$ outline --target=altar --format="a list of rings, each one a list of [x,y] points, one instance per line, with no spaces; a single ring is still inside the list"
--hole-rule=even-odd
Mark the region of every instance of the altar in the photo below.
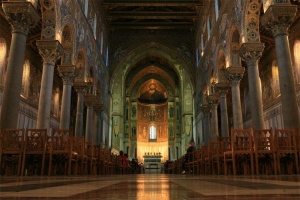
[[[144,157],[143,155],[144,161],[144,165],[145,173],[161,173],[161,166],[162,168],[161,159],[162,157],[160,153],[154,154],[145,153]]]

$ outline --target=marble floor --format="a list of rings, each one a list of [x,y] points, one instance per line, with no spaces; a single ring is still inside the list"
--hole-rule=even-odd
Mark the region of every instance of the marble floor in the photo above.
[[[190,200],[203,199],[208,200],[212,199],[217,200],[223,199],[238,200],[238,199],[245,200],[289,200],[300,199],[300,175],[278,176],[204,176],[182,175],[160,174],[134,174],[132,175],[88,176],[80,177],[0,177],[0,199],[17,200],[22,199],[26,200],[69,199],[90,199],[113,200],[127,199],[138,200]]]

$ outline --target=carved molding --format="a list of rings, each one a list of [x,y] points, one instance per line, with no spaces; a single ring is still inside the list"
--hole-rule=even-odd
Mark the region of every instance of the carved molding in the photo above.
[[[86,94],[89,89],[89,88],[92,84],[92,82],[78,81],[74,81],[73,83],[73,87],[74,87],[77,93],[81,93]]]
[[[61,56],[63,51],[63,49],[59,41],[57,40],[40,40],[36,42],[36,44],[39,50],[39,52],[43,59],[44,63],[46,63],[54,65],[56,62]]]
[[[30,28],[35,27],[38,23],[40,19],[40,17],[38,13],[32,4],[32,3],[23,1],[25,2],[2,2],[2,8],[5,14],[7,21],[11,24],[13,33],[22,33],[26,35],[28,34]]]
[[[231,67],[227,68],[227,77],[230,82],[230,84],[238,84],[243,77],[243,76],[245,69],[242,67]]]
[[[244,61],[246,62],[248,67],[253,66],[255,66],[257,62],[261,57],[265,46],[264,44],[259,42],[260,43],[243,43],[240,49],[239,50],[239,54]]]
[[[278,36],[279,35],[288,35],[288,29],[291,23],[293,22],[297,12],[297,6],[293,5],[281,4],[276,4],[270,6],[264,15],[261,20],[261,24],[267,29],[271,31],[272,31],[273,35],[274,38]]]
[[[59,74],[63,80],[64,84],[72,84],[74,80],[78,74],[78,68],[77,70],[76,66],[72,65],[62,65],[58,66],[58,68]]]

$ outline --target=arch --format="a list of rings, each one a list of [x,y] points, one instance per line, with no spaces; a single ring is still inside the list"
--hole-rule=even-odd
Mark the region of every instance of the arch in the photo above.
[[[142,58],[147,57],[150,55],[158,55],[171,63],[174,69],[178,76],[179,77],[183,76],[180,73],[184,72],[188,74],[188,77],[191,77],[191,80],[188,80],[192,83],[194,83],[194,75],[190,70],[187,63],[179,56],[177,52],[166,46],[160,43],[156,43],[152,42],[150,43],[142,44],[142,45],[135,47],[130,48],[126,49],[129,51],[120,61],[115,67],[115,69],[112,75],[112,77],[111,81],[117,80],[116,79],[116,77],[123,73],[126,74],[129,72],[132,66],[130,63],[135,63],[142,59]],[[113,82],[111,82],[111,87],[113,84]]]
[[[6,61],[7,47],[6,42],[4,38],[0,38],[0,84],[2,84],[3,83],[5,70],[6,65]]]

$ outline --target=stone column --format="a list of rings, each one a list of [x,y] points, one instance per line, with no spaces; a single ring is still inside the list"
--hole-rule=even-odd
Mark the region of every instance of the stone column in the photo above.
[[[96,96],[92,94],[86,94],[84,99],[87,107],[86,125],[85,137],[85,141],[93,141],[93,112],[95,104],[96,98]]]
[[[63,91],[61,108],[60,125],[59,129],[69,129],[70,121],[70,114],[71,94],[72,84],[74,80],[78,73],[76,66],[70,65],[62,65],[58,67],[59,74],[63,80]]]
[[[218,112],[217,110],[220,98],[219,94],[217,93],[213,93],[207,96],[207,102],[208,102],[212,112],[211,127],[211,129],[209,139],[209,140],[207,141],[212,142],[216,141],[217,136],[219,136],[218,123]]]
[[[12,36],[10,50],[8,60],[6,77],[5,79],[3,93],[2,107],[1,111],[0,128],[17,128],[18,116],[19,110],[20,96],[22,85],[23,66],[25,57],[25,52],[27,36],[29,31],[32,27],[36,26],[40,19],[40,17],[36,10],[30,2],[2,2],[2,8],[4,13],[7,20],[11,25],[12,29]]]
[[[244,68],[242,67],[229,67],[228,69],[227,67],[228,78],[231,86],[232,98],[232,103],[233,121],[234,129],[243,129],[243,125],[242,112],[240,97],[240,80],[242,79],[244,71]]]
[[[230,136],[229,135],[228,115],[227,106],[226,94],[227,94],[229,87],[229,83],[227,82],[218,82],[215,87],[217,92],[219,93],[220,98],[220,102],[221,120],[221,136],[226,137]]]
[[[299,114],[297,102],[295,84],[293,74],[292,63],[289,43],[288,34],[288,30],[290,25],[293,21],[297,11],[297,6],[288,4],[275,4],[270,6],[264,15],[261,21],[262,25],[267,29],[271,30],[273,34],[275,41],[277,58],[279,75],[282,109],[284,128],[300,128],[299,121]]]
[[[207,145],[208,143],[208,142],[210,135],[210,126],[209,122],[210,110],[210,106],[207,104],[203,104],[202,106],[201,104],[201,109],[204,115],[203,126],[203,142],[204,144],[202,145]]]
[[[102,115],[101,117],[102,113],[103,105],[99,103],[96,103],[94,109],[96,113],[96,130],[95,128],[94,133],[96,137],[95,144],[97,145],[101,145],[102,147],[103,142],[103,138],[102,134],[103,136],[102,125]]]
[[[40,40],[36,43],[39,50],[39,52],[43,59],[43,68],[41,86],[39,100],[38,113],[36,129],[47,129],[50,127],[51,113],[51,107],[53,84],[54,69],[56,61],[60,56],[62,51],[62,47],[58,40]]]
[[[259,76],[258,60],[259,60],[262,54],[264,48],[264,44],[262,43],[243,43],[239,51],[239,53],[242,58],[246,63],[248,68],[248,79],[249,91],[251,110],[252,127],[256,129],[264,129],[265,127],[264,123],[263,110],[262,94],[261,83]]]
[[[84,103],[84,96],[87,92],[89,88],[90,84],[90,82],[80,81],[76,81],[72,84],[75,89],[77,93],[77,104],[76,115],[75,132],[75,136],[81,137],[83,134],[83,121]]]

